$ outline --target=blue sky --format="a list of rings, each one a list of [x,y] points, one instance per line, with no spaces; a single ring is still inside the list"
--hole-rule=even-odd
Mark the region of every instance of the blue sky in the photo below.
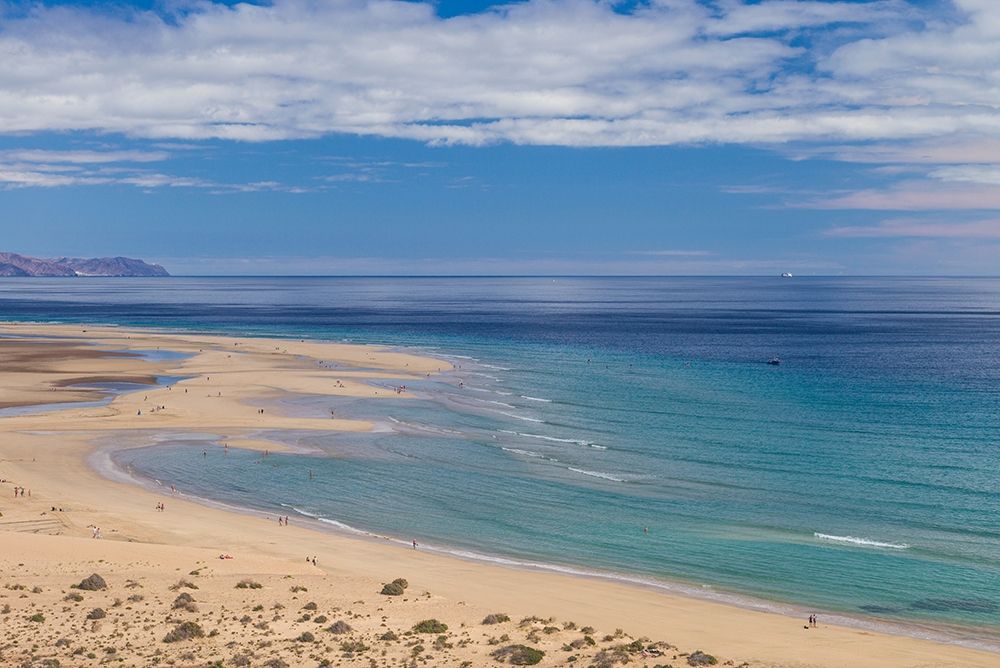
[[[519,4],[278,0],[258,6],[196,2],[0,4],[0,225],[4,249],[34,255],[132,255],[160,262],[177,274],[439,274],[500,273],[723,274],[997,274],[1000,252],[1000,4],[987,0],[834,2],[779,0],[666,0],[620,3],[579,0],[531,0]]]

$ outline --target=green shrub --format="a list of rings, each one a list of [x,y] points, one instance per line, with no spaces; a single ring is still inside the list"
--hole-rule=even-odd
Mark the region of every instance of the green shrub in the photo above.
[[[172,609],[180,609],[189,612],[197,612],[198,608],[192,596],[186,592],[183,592],[175,599],[172,605]]]
[[[348,633],[353,630],[351,626],[346,622],[342,620],[339,620],[333,624],[329,627],[327,629],[328,632],[338,635]]]
[[[691,666],[703,666],[716,665],[718,660],[714,656],[705,653],[698,649],[687,657],[687,663]]]
[[[340,646],[341,651],[350,654],[354,654],[361,653],[369,649],[369,647],[359,640],[343,641]]]
[[[172,630],[167,633],[163,640],[166,643],[170,643],[204,637],[204,633],[200,625],[192,621],[185,621]]]
[[[406,579],[398,578],[384,585],[380,593],[384,595],[398,596],[403,594],[408,587],[408,583]]]
[[[602,650],[595,655],[591,664],[591,668],[611,668],[616,665],[629,663],[631,659],[629,654],[621,645],[613,648]]]
[[[28,622],[29,621],[37,623],[41,623],[45,621],[45,616],[41,613],[36,613],[28,618]]]
[[[438,634],[446,632],[448,628],[446,624],[434,619],[429,619],[419,622],[413,626],[412,631],[416,633],[431,633]]]
[[[494,651],[491,655],[500,662],[508,662],[513,665],[534,665],[539,663],[546,654],[542,651],[525,645],[516,644],[518,645],[510,645]]]
[[[378,639],[385,641],[396,641],[399,639],[398,635],[394,632],[390,630],[382,634]]]
[[[488,615],[483,619],[482,624],[485,625],[491,625],[500,623],[509,622],[510,618],[507,614],[501,613],[493,613]]]
[[[106,582],[99,574],[93,574],[86,578],[74,587],[81,590],[93,591],[104,590],[108,588]]]
[[[383,595],[394,596],[399,596],[404,593],[404,589],[400,586],[393,583],[386,583],[383,587],[379,593]]]

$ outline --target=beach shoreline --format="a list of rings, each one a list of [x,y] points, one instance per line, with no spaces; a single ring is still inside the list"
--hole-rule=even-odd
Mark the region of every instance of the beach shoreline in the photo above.
[[[100,372],[103,378],[135,372],[137,368],[188,372],[189,377],[166,388],[115,396],[107,405],[4,418],[0,429],[10,440],[2,449],[5,478],[24,481],[36,494],[19,506],[1,505],[5,517],[61,505],[77,508],[65,534],[86,539],[83,521],[98,521],[109,528],[103,538],[100,547],[131,541],[196,549],[218,549],[280,560],[300,559],[302,554],[321,553],[323,564],[338,563],[329,573],[369,585],[398,571],[440,597],[441,618],[469,605],[488,611],[501,606],[525,615],[549,612],[565,620],[573,610],[584,609],[602,629],[622,628],[641,635],[665,635],[689,652],[702,647],[723,657],[756,665],[948,665],[995,666],[996,655],[959,646],[826,624],[802,633],[802,618],[747,609],[629,584],[599,581],[576,574],[539,573],[440,555],[296,526],[279,528],[272,519],[242,516],[181,497],[143,489],[130,482],[105,480],[91,465],[97,435],[143,431],[224,433],[233,446],[263,447],[249,436],[263,427],[363,432],[371,425],[359,420],[284,418],[257,413],[251,406],[267,392],[326,392],[375,400],[406,400],[406,395],[382,396],[365,379],[416,378],[451,368],[447,362],[369,346],[269,339],[249,339],[117,328],[4,324],[0,329],[5,334],[83,339],[109,350],[114,344],[132,350],[176,346],[192,354],[187,360],[143,360],[95,357],[73,374]],[[169,513],[149,513],[154,503],[169,503]],[[43,381],[38,373],[20,380],[21,386]],[[24,535],[9,533],[15,552]],[[336,359],[337,370],[316,368]],[[61,434],[58,452],[51,445],[55,433]],[[150,404],[166,408],[141,414]],[[248,535],[267,538],[262,544],[248,539]]]

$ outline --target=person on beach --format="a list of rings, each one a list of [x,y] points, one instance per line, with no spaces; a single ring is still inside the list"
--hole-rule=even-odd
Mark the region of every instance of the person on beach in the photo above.
[[[412,541],[412,547],[415,551],[417,548],[418,544],[416,540],[414,538]]]

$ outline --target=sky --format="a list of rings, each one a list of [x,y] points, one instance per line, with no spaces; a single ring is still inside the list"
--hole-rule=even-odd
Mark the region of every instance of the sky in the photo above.
[[[251,3],[175,0],[0,2],[0,249],[43,257],[127,255],[161,263],[174,274],[617,274],[715,275],[1000,274],[1000,3],[995,0],[528,0],[521,2],[458,1],[291,0]]]

